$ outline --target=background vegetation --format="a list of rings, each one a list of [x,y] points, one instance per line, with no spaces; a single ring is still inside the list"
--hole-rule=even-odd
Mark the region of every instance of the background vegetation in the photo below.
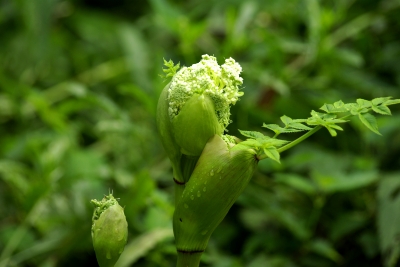
[[[230,134],[239,135],[237,129],[262,131],[262,123],[277,123],[283,114],[295,118],[307,118],[311,110],[335,101],[353,102],[358,98],[370,99],[382,96],[400,97],[400,0],[286,0],[228,0],[224,1],[176,0],[129,1],[125,0],[2,0],[0,7],[0,266],[88,266],[96,264],[90,237],[92,198],[100,199],[112,189],[125,210],[129,226],[129,240],[118,266],[168,267],[175,265],[175,251],[172,234],[173,188],[170,164],[159,141],[155,125],[155,110],[159,93],[165,85],[161,77],[163,57],[188,66],[198,62],[202,54],[216,55],[219,60],[232,56],[242,64],[245,95],[232,111]],[[400,108],[392,105],[393,117],[379,116],[378,123],[383,137],[375,135],[355,121],[345,126],[345,132],[332,139],[325,129],[283,155],[280,165],[268,160],[261,162],[257,173],[212,238],[201,265],[218,267],[299,266],[395,266],[400,250]]]

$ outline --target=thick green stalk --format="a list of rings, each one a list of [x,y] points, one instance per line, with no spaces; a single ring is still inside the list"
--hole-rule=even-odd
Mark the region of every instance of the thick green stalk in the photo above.
[[[198,267],[200,263],[200,259],[202,254],[202,252],[195,252],[191,253],[185,252],[180,252],[178,251],[177,263],[176,267]]]
[[[174,188],[175,196],[175,206],[178,203],[182,195],[185,188],[185,183],[181,183],[174,179],[175,184]]]
[[[242,149],[234,150],[229,148],[219,135],[215,135],[206,145],[189,180],[186,184],[180,200],[176,202],[173,223],[176,247],[178,254],[178,267],[197,267],[202,253],[206,249],[210,236],[226,215],[233,204],[244,189],[251,178],[257,166],[256,152],[251,149]]]

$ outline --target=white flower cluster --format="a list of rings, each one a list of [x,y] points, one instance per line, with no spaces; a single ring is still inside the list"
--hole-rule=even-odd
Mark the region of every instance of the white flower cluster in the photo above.
[[[213,100],[218,120],[225,129],[229,123],[230,109],[230,105],[234,105],[237,101],[239,97],[244,93],[239,91],[244,80],[239,76],[242,70],[241,66],[231,58],[226,59],[224,64],[219,66],[215,57],[207,55],[203,55],[201,61],[189,67],[182,67],[174,76],[170,84],[168,97],[169,103],[169,114],[172,120],[178,114],[185,103],[194,94],[207,95]]]

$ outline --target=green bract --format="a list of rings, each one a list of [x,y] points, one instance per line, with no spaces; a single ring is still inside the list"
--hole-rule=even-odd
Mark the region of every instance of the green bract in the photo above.
[[[92,220],[92,238],[97,260],[100,267],[113,267],[117,261],[124,248],[127,241],[127,237],[128,233],[127,224],[123,209],[118,203],[116,199],[111,194],[105,197],[100,201],[92,200],[92,203],[96,206]]]
[[[226,215],[233,204],[247,185],[253,174],[256,169],[258,161],[256,157],[256,152],[252,149],[232,149],[236,146],[233,144],[228,145],[220,136],[214,135],[206,145],[189,180],[186,184],[185,189],[179,201],[176,205],[174,216],[174,232],[177,250],[188,253],[201,253],[206,247],[209,239],[212,233]]]
[[[174,129],[185,129],[183,130],[178,130],[174,131],[174,136],[177,143],[181,148],[181,152],[186,155],[195,156],[200,155],[208,139],[215,134],[222,134],[223,130],[222,126],[218,121],[212,99],[206,95],[200,95],[196,93],[192,97],[188,99],[178,115],[173,118],[172,123]]]

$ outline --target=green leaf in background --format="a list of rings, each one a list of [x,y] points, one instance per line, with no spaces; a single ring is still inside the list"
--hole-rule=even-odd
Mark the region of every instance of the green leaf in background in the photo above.
[[[317,193],[317,188],[315,184],[311,181],[305,177],[299,176],[301,175],[286,173],[279,173],[275,175],[275,178],[276,182],[279,182],[287,185],[298,190],[303,193],[311,196]]]
[[[201,265],[220,267],[263,266],[282,267],[383,266],[398,266],[398,199],[397,194],[400,151],[400,108],[400,71],[399,64],[400,52],[398,15],[400,6],[397,0],[373,1],[362,0],[356,1],[277,0],[263,1],[172,1],[162,0],[140,1],[83,1],[18,0],[0,2],[0,266],[47,267],[92,266],[95,261],[90,235],[92,208],[88,200],[107,194],[110,189],[119,197],[128,221],[130,234],[121,264],[145,267],[170,267],[175,263],[176,252],[171,232],[164,229],[173,216],[173,187],[171,168],[158,136],[154,116],[159,94],[163,88],[163,57],[174,72],[179,70],[172,62],[180,62],[180,66],[190,66],[206,53],[222,60],[233,57],[243,68],[243,98],[231,111],[229,134],[240,137],[237,129],[257,130],[265,122],[264,132],[250,134],[236,148],[258,148],[260,153],[285,146],[287,141],[278,140],[276,135],[292,133],[294,138],[321,125],[338,134],[336,139],[319,132],[280,156],[281,165],[274,160],[260,161],[258,170],[243,194],[212,237]],[[336,119],[349,120],[340,116],[379,114],[376,124],[382,137],[368,131],[360,135],[352,121],[341,134]],[[321,106],[319,115],[310,119],[311,125],[296,119],[310,117],[309,111]],[[337,260],[332,251],[340,252],[342,260]],[[366,120],[374,130],[375,122]],[[358,98],[367,100],[348,103]]]
[[[333,173],[326,173],[314,172],[311,176],[317,185],[319,189],[328,194],[336,192],[340,192],[358,189],[369,185],[378,182],[378,177],[375,171],[370,171],[368,172],[357,172],[348,174],[331,172]]]
[[[309,249],[314,252],[331,260],[337,263],[339,263],[343,260],[341,256],[333,247],[331,243],[326,241],[327,240],[322,240],[318,239],[320,240],[315,240],[309,245]]]
[[[124,250],[115,266],[116,267],[126,267],[131,266],[136,262],[142,257],[149,253],[150,250],[154,249],[157,244],[162,242],[167,239],[173,239],[173,234],[172,229],[166,228],[160,228],[147,232],[146,232],[139,236],[135,238],[126,245]]]
[[[398,172],[386,176],[381,179],[378,189],[378,203],[379,207],[377,221],[379,237],[381,252],[384,256],[385,266],[390,267],[394,267],[400,256],[400,244],[399,240],[400,230],[400,224],[398,223],[400,219],[400,173]]]

